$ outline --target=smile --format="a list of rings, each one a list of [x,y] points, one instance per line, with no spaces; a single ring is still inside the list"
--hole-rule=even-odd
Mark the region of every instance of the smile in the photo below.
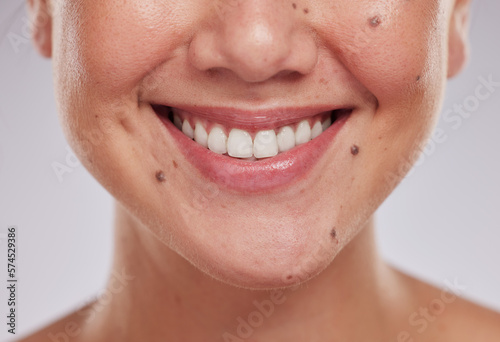
[[[273,157],[280,153],[290,150],[296,146],[306,143],[317,137],[332,124],[332,112],[322,113],[311,118],[302,120],[288,125],[273,129],[260,130],[256,132],[248,131],[240,128],[230,127],[190,115],[188,112],[173,109],[170,113],[169,118],[179,130],[202,146],[218,154],[224,154],[234,158],[257,159]]]
[[[272,191],[281,186],[303,178],[317,163],[352,112],[351,108],[341,108],[333,110],[323,110],[326,108],[294,109],[277,109],[265,111],[245,112],[233,109],[219,108],[176,108],[160,105],[151,106],[175,140],[178,146],[188,161],[210,180],[221,186],[235,190],[249,193]]]

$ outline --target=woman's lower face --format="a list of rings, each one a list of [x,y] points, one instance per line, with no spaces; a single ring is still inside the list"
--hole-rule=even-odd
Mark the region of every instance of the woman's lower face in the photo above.
[[[164,243],[205,272],[229,284],[252,288],[266,288],[284,286],[307,280],[322,271],[354,236],[407,172],[433,128],[439,111],[446,76],[447,40],[451,1],[358,0],[318,1],[213,0],[85,1],[69,0],[55,4],[53,15],[53,53],[57,96],[65,134],[84,165],[125,208]],[[302,265],[313,254],[315,262]]]

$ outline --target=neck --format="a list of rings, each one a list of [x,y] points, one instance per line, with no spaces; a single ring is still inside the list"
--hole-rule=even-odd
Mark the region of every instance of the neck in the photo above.
[[[375,246],[373,219],[369,221],[361,232],[335,259],[321,274],[302,285],[287,289],[270,291],[241,289],[219,282],[201,272],[158,240],[121,207],[117,204],[115,251],[112,274],[108,282],[108,289],[112,296],[110,303],[102,311],[97,329],[103,340],[113,340],[118,332],[121,341],[151,340],[176,341],[296,341],[328,339],[351,341],[370,339],[374,341],[388,333],[384,329],[390,320],[387,310],[395,300],[401,300],[401,295],[398,291],[398,276],[381,261]]]

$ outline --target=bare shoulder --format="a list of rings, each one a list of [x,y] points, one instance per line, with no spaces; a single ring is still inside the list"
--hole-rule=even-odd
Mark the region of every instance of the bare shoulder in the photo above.
[[[47,342],[62,341],[60,342],[70,341],[74,342],[83,341],[83,333],[85,325],[85,310],[88,306],[77,310],[65,316],[45,327],[18,341],[19,342]]]
[[[450,327],[456,327],[455,331],[451,333],[451,338],[455,341],[500,341],[500,313],[489,309],[459,297],[455,306],[450,311],[449,319],[446,320]]]
[[[406,276],[413,285],[416,300],[413,313],[409,315],[408,324],[412,329],[413,334],[406,342],[434,341],[447,342],[500,341],[500,313],[482,306],[462,297],[467,287],[457,279],[450,279],[444,280],[441,289],[410,277]]]

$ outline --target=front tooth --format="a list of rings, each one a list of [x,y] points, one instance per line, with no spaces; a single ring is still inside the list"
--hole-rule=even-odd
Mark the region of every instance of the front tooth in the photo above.
[[[332,122],[331,117],[329,117],[323,122],[322,127],[323,131],[324,131],[329,127],[331,126]]]
[[[198,121],[195,125],[194,136],[194,140],[199,144],[205,147],[208,147],[207,140],[208,140],[208,136],[206,131],[202,124],[199,122]]]
[[[229,155],[233,157],[240,158],[248,158],[252,157],[253,153],[253,146],[252,139],[249,133],[243,130],[237,129],[235,128],[230,131],[227,143],[227,150]]]
[[[311,138],[314,139],[318,136],[323,132],[322,125],[320,121],[317,121],[313,126],[311,130]]]
[[[174,114],[173,118],[173,122],[176,127],[180,130],[182,130],[182,125],[183,125],[182,121],[178,115],[176,114]]]
[[[277,140],[279,151],[280,152],[284,152],[289,150],[295,147],[295,134],[293,130],[290,126],[285,126],[280,129],[280,130],[277,136]]]
[[[295,135],[295,144],[298,145],[305,143],[311,140],[311,129],[308,120],[304,120],[299,123]]]
[[[215,126],[217,127],[212,128],[209,135],[208,136],[208,148],[212,151],[219,154],[223,154],[227,152],[227,148],[226,145],[227,141],[227,137],[223,130],[219,127]]]
[[[274,130],[268,130],[266,131],[259,131],[256,135],[254,140],[253,149],[253,153],[256,158],[261,158],[272,157],[278,154],[278,147],[277,138]]]
[[[192,139],[194,138],[194,132],[188,120],[185,120],[183,123],[182,128],[182,132],[187,136]]]

